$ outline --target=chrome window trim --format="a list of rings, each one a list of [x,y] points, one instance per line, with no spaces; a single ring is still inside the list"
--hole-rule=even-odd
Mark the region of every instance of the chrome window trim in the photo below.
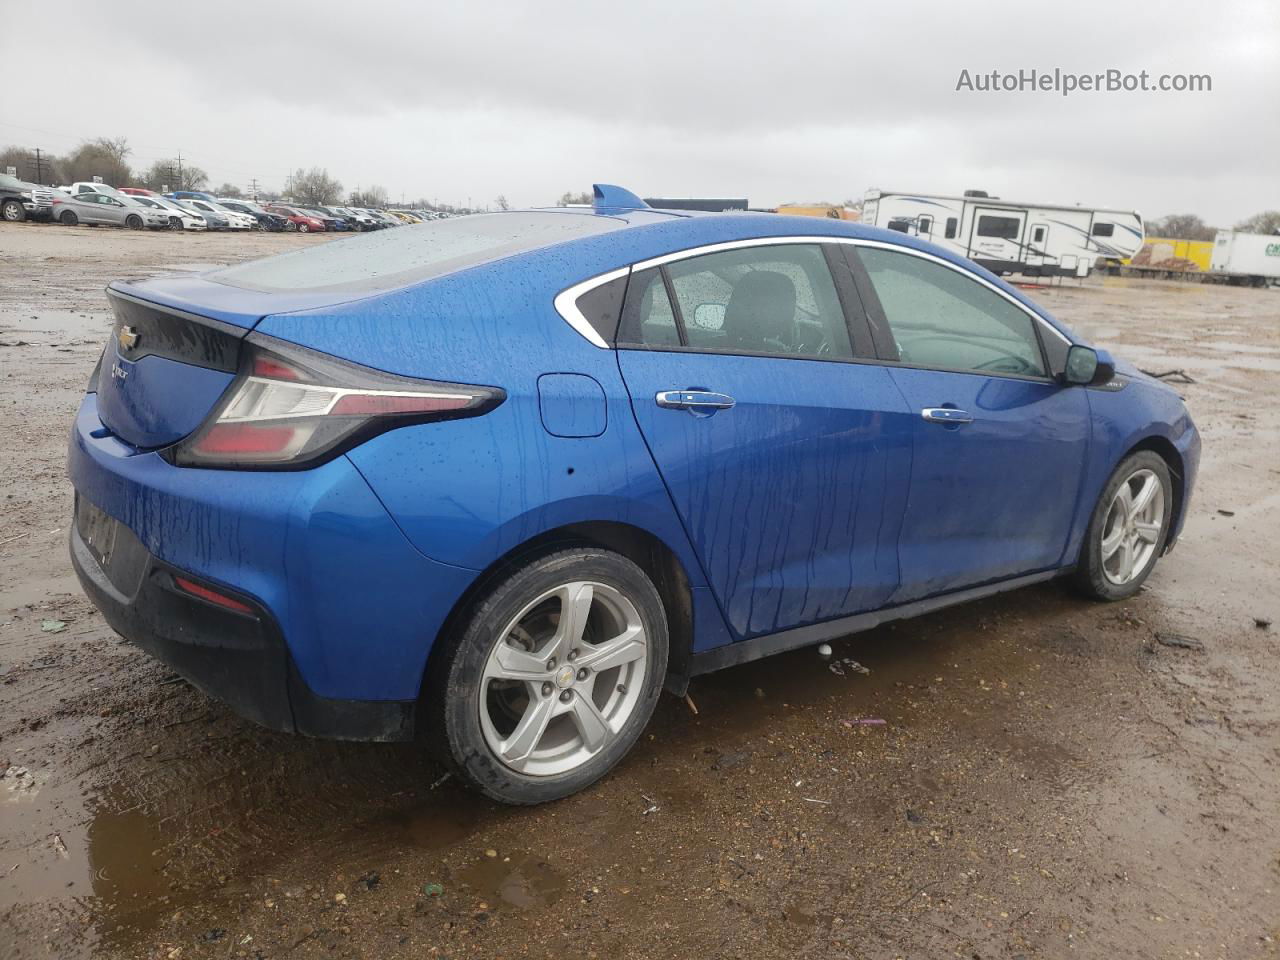
[[[576,301],[582,295],[597,287],[628,275],[633,268],[629,266],[607,272],[578,283],[564,290],[555,297],[554,307],[563,319],[578,333],[594,346],[604,349],[610,349],[611,345],[605,341],[580,311]]]
[[[1073,344],[1072,340],[1032,309],[1004,290],[960,265],[933,254],[894,243],[860,238],[832,236],[790,236],[751,238],[693,247],[647,259],[579,282],[558,294],[554,301],[555,309],[569,325],[596,347],[608,349],[611,345],[604,341],[577,308],[576,301],[582,294],[627,274],[698,256],[747,248],[795,244],[844,244],[874,248],[914,256],[946,267],[985,287],[1027,314],[1040,329],[1055,336],[1068,346]]]

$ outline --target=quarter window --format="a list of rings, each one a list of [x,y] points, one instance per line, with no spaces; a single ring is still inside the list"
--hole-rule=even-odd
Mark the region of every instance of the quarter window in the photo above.
[[[867,271],[897,345],[900,362],[913,366],[994,374],[1045,376],[1045,367],[1034,323],[1028,313],[960,272],[917,256],[863,247],[857,252]]]
[[[979,217],[977,231],[978,236],[992,238],[1016,240],[1019,236],[1021,224],[1019,218],[984,215]]]
[[[655,268],[633,273],[628,287],[619,338],[622,342],[660,349],[678,348],[681,344],[680,334],[661,271]]]

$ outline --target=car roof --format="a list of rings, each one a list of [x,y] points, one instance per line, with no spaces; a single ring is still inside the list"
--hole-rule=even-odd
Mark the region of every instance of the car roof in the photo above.
[[[376,232],[227,267],[202,275],[205,292],[232,311],[282,312],[391,294],[473,269],[507,264],[554,295],[569,286],[632,264],[686,250],[745,240],[797,237],[862,239],[923,252],[953,263],[996,284],[1036,313],[1047,317],[1043,309],[1013,287],[973,263],[939,247],[900,233],[845,220],[748,212],[712,212],[654,209],[621,188],[597,185],[594,205],[507,211],[433,220],[391,234]],[[164,283],[148,280],[149,294],[164,300]],[[184,289],[182,299],[196,295],[196,289]]]

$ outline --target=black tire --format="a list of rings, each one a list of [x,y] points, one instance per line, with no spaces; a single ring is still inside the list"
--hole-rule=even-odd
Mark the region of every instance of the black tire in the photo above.
[[[631,560],[601,548],[580,547],[543,555],[499,576],[457,622],[456,629],[436,642],[443,645],[433,653],[425,689],[421,728],[435,754],[464,781],[491,798],[508,804],[531,805],[559,799],[586,788],[612,769],[633,746],[650,719],[664,685],[668,653],[667,621],[661,598],[649,577]],[[646,632],[648,660],[639,698],[613,740],[575,769],[552,775],[530,777],[504,764],[486,742],[480,719],[483,672],[491,651],[502,638],[497,636],[531,601],[563,584],[583,580],[601,584],[618,591],[633,605]]]
[[[284,232],[288,232],[292,233],[297,231],[297,225],[291,221],[287,221],[283,228]]]
[[[0,216],[7,222],[22,222],[27,219],[26,211],[21,202],[15,199],[6,199],[0,206]]]
[[[1093,599],[1110,602],[1127,599],[1139,591],[1153,569],[1167,542],[1172,514],[1173,490],[1169,468],[1164,459],[1153,451],[1139,451],[1126,458],[1118,465],[1104,488],[1091,515],[1074,578],[1074,584],[1080,593]],[[1109,512],[1121,485],[1128,482],[1138,471],[1150,471],[1160,483],[1163,495],[1163,514],[1155,548],[1149,557],[1126,583],[1115,583],[1104,569],[1102,541]]]
[[[77,214],[73,211],[67,210],[62,212],[59,218],[59,222],[66,226],[73,226],[78,225],[79,221]]]
[[[136,230],[142,230],[144,225],[141,217],[137,215],[129,215],[126,219],[125,224],[129,229]]]
[[[181,218],[175,216],[169,218],[169,229],[175,231],[182,231],[184,228]]]
[[[310,232],[309,225],[305,224],[298,224],[297,227],[297,231],[304,234]]]

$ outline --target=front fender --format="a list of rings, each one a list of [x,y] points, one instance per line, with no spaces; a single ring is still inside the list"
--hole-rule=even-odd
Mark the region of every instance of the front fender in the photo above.
[[[1164,455],[1177,457],[1175,468],[1182,479],[1182,494],[1176,514],[1171,519],[1170,544],[1178,536],[1184,523],[1199,463],[1201,442],[1192,417],[1180,397],[1163,385],[1136,378],[1125,378],[1123,388],[1104,387],[1087,389],[1092,422],[1091,451],[1082,482],[1082,491],[1072,532],[1064,555],[1071,563],[1078,557],[1089,520],[1105,485],[1118,465],[1131,450],[1144,445],[1152,446]]]

